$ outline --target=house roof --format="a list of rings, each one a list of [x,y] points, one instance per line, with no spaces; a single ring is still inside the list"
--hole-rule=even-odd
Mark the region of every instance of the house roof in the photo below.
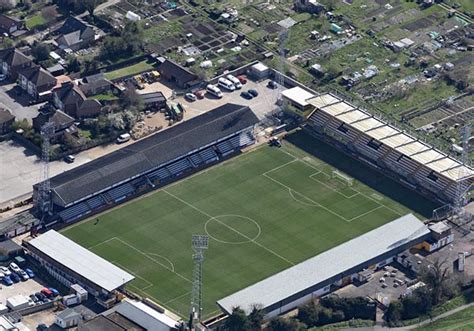
[[[29,81],[33,83],[36,87],[37,93],[42,92],[48,89],[51,89],[51,85],[56,85],[56,78],[43,68],[39,66],[35,66],[30,68],[26,68],[19,71],[19,74],[25,77]]]
[[[71,46],[81,42],[81,32],[79,30],[66,34],[64,34],[60,36],[56,39],[56,42],[61,45]]]
[[[380,256],[427,237],[430,232],[425,224],[410,213],[395,220],[300,263],[237,292],[218,301],[218,305],[227,313],[231,313],[233,308],[238,306],[248,313],[252,310],[252,304],[260,304],[265,308],[269,307],[293,296],[300,294],[309,289],[330,279]]]
[[[59,88],[55,88],[53,91],[61,101],[64,105],[75,104],[80,103],[86,100],[86,96],[84,94],[78,86],[72,82],[66,82],[68,83],[63,83]]]
[[[67,205],[81,200],[89,196],[114,186],[118,183],[151,171],[175,159],[222,139],[230,136],[257,123],[258,119],[248,107],[234,104],[226,104],[180,124],[167,129],[106,155],[51,178],[51,190]]]
[[[5,30],[9,30],[11,27],[20,23],[22,21],[15,17],[11,17],[3,14],[0,14],[0,28]]]
[[[64,23],[57,31],[58,32],[63,35],[73,33],[71,32],[79,31],[81,35],[85,30],[90,29],[92,29],[92,26],[85,22],[81,19],[76,17],[71,16],[66,19]]]
[[[9,110],[2,108],[0,108],[0,124],[7,122],[15,118],[15,116],[11,114]]]
[[[50,230],[45,233],[29,241],[27,245],[35,248],[53,260],[98,286],[110,292],[132,281],[135,277],[111,263],[102,258],[59,233],[53,230]]]
[[[199,77],[197,75],[191,72],[185,68],[176,63],[168,59],[158,67],[161,72],[167,73],[166,74],[173,77],[183,83],[187,83],[195,80]]]
[[[70,308],[68,308],[64,310],[57,314],[57,318],[58,318],[63,320],[75,317],[81,316],[79,313],[74,310]]]
[[[34,123],[36,127],[40,127],[49,121],[54,123],[56,129],[66,126],[72,125],[74,122],[74,118],[70,116],[59,110],[52,110],[54,111],[44,112],[40,112],[37,117],[34,118]]]
[[[0,59],[4,62],[6,62],[9,66],[13,67],[20,66],[26,63],[31,63],[32,61],[31,59],[18,50],[14,48],[9,48],[1,50],[0,51]]]
[[[109,88],[114,85],[113,84],[110,80],[103,78],[99,79],[90,81],[87,83],[81,84],[80,87],[81,91],[87,96],[90,96],[95,94],[98,89],[105,89]]]

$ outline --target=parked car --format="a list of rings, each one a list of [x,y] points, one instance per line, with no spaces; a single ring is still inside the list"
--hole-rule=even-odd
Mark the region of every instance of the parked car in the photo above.
[[[29,295],[30,298],[33,302],[38,303],[39,301],[39,299],[33,294]]]
[[[64,161],[67,163],[73,163],[75,161],[75,157],[72,155],[67,155],[64,157]]]
[[[240,75],[238,76],[237,77],[237,78],[240,82],[241,84],[245,84],[247,83],[247,79],[245,75]]]
[[[53,293],[50,289],[46,288],[43,288],[40,292],[46,297],[48,298],[52,296],[53,294]]]
[[[258,95],[258,94],[257,90],[253,89],[249,89],[251,90],[248,90],[248,94],[249,92],[253,97],[257,97]]]
[[[125,134],[121,134],[118,138],[117,136],[116,142],[120,144],[121,143],[123,143],[129,141],[131,138],[130,134],[126,133]]]
[[[20,272],[19,270],[18,274],[23,281],[25,281],[29,279],[29,276],[28,275],[24,270],[20,269]]]
[[[203,99],[206,92],[207,91],[201,90],[194,92],[194,94],[197,98],[198,99]]]
[[[20,275],[19,277],[17,273],[13,273],[9,276],[13,282],[16,283],[20,282],[21,280]]]
[[[0,74],[0,81],[4,81],[7,77],[6,75],[2,74]]]
[[[242,88],[242,84],[238,78],[230,74],[226,76],[227,80],[229,80],[234,85],[236,89],[240,89]]]
[[[35,274],[31,269],[27,268],[25,270],[26,274],[27,273],[30,278],[34,278],[35,276]]]
[[[278,87],[277,83],[274,81],[272,80],[268,82],[267,87],[271,89],[277,89]]]
[[[44,302],[44,300],[46,297],[46,296],[39,292],[35,293],[35,295],[38,299],[39,301]]]
[[[11,276],[4,276],[2,279],[5,285],[9,286],[13,284],[13,282],[11,278],[9,277]]]
[[[55,297],[59,296],[59,291],[56,289],[51,287],[47,288],[52,292],[52,296]]]
[[[36,329],[38,331],[45,331],[49,330],[49,328],[46,324],[42,323],[38,325]]]
[[[5,276],[9,276],[11,275],[11,271],[6,267],[4,266],[0,266],[0,272],[2,272]]]
[[[19,269],[18,265],[13,262],[12,261],[9,266],[12,271],[15,272],[19,272],[20,268]]]
[[[185,95],[185,99],[189,100],[187,101],[192,101],[192,102],[197,100],[197,96],[195,94],[191,93],[186,93]]]
[[[240,94],[240,96],[248,100],[252,99],[253,97],[254,96],[247,91],[242,91]]]

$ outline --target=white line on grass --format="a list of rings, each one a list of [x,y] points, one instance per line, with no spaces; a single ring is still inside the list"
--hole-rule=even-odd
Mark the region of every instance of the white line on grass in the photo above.
[[[181,295],[170,300],[165,303],[166,305],[170,304],[170,303],[180,299],[192,293],[191,292],[190,290],[189,292],[187,292]]]
[[[158,257],[163,259],[167,261],[171,266],[171,269],[174,273],[175,269],[174,264],[167,258],[161,255],[154,253],[146,252],[145,254]]]
[[[107,243],[117,238],[115,237],[111,237],[113,238],[110,238],[99,243],[91,246],[87,248],[89,249],[87,250],[90,250],[94,248]]]
[[[140,290],[144,291],[149,288],[153,286],[154,286],[154,284],[143,277],[125,267],[119,263],[115,261],[112,261],[110,262],[116,265],[130,273],[136,277],[148,283],[148,285],[140,289]],[[139,287],[134,285],[134,287],[138,288]]]
[[[263,175],[265,175],[272,172],[282,168],[288,165],[298,161],[298,159],[296,158],[292,160],[281,165],[277,166],[274,168],[263,173]]]
[[[316,174],[321,173],[321,172],[329,177],[331,177],[325,173],[321,171],[317,173],[315,173],[310,175],[309,178],[323,185],[332,190],[336,193],[344,197],[345,198],[350,199],[360,194],[361,193],[352,188],[349,189],[351,189],[357,193],[348,196],[342,193],[336,189],[330,186],[314,177]]]
[[[352,221],[364,216],[373,212],[381,208],[382,208],[386,207],[384,205],[380,205],[371,210],[361,214],[357,216],[352,218],[353,219],[348,220],[348,222],[352,222]]]
[[[238,234],[245,238],[250,242],[252,242],[264,249],[283,260],[291,265],[294,265],[294,263],[270,249],[256,241],[244,234],[230,226],[219,220],[213,216],[202,210],[190,203],[171,193],[166,190],[161,190],[166,193],[185,204],[211,219],[213,219],[217,222]]]
[[[171,269],[167,266],[156,259],[150,256],[144,252],[132,245],[126,242],[119,238],[115,238],[123,244],[129,247],[138,252],[149,259],[150,260],[160,265],[171,272],[175,273],[177,275],[183,279],[189,282],[191,282],[192,281],[175,271]]]

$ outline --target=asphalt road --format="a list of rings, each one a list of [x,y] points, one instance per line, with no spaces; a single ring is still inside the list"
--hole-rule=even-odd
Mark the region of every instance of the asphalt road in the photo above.
[[[26,119],[31,123],[32,118],[36,117],[38,113],[38,109],[40,105],[28,106],[29,97],[24,93],[20,96],[16,96],[13,89],[17,85],[13,83],[2,83],[0,86],[0,107],[7,108],[15,116],[17,120]]]

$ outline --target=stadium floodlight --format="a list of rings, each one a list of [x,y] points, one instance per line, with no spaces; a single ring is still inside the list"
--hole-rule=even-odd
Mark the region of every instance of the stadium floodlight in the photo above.
[[[202,312],[202,273],[204,257],[204,251],[208,249],[209,241],[209,236],[205,235],[192,235],[192,249],[194,250],[194,254],[192,256],[194,265],[193,270],[192,284],[191,299],[191,308],[189,325],[191,329],[193,324],[194,320],[200,321]]]
[[[206,235],[192,235],[192,248],[195,250],[207,249],[208,247],[209,237]]]

